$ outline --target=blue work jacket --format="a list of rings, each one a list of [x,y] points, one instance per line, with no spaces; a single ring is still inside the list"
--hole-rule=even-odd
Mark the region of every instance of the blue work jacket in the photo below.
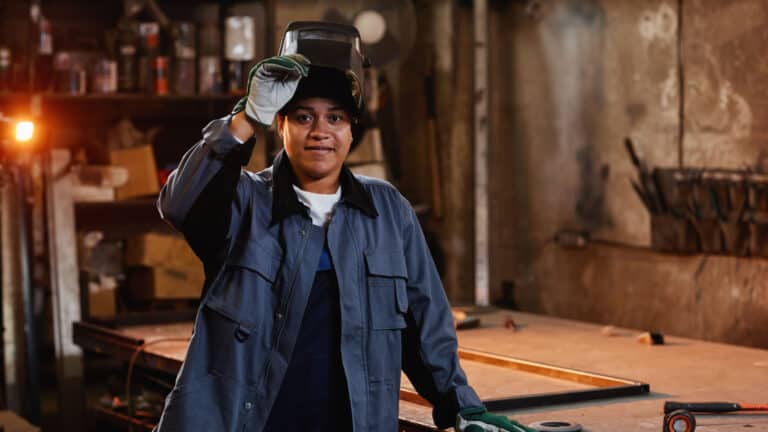
[[[253,149],[253,140],[240,144],[229,131],[230,116],[210,122],[203,130],[203,138],[188,150],[160,193],[158,207],[162,217],[183,234],[203,263],[206,273],[204,292],[183,366],[167,399],[157,431],[261,432],[278,393],[296,341],[325,239],[337,277],[341,317],[341,358],[348,389],[353,429],[359,432],[396,432],[398,425],[399,388],[402,368],[422,396],[434,405],[433,416],[438,427],[453,427],[458,409],[482,405],[459,364],[451,310],[413,209],[397,190],[385,181],[354,175],[344,166],[341,175],[342,198],[326,230],[312,224],[306,208],[291,189],[296,177],[285,153],[279,153],[272,166],[256,174],[241,169]]]

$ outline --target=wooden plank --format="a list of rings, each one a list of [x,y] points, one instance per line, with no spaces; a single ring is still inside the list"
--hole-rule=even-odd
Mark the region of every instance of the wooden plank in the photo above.
[[[470,162],[473,158],[472,135],[473,109],[474,105],[472,12],[471,7],[462,2],[440,1],[435,3],[435,39],[437,46],[435,59],[436,77],[436,116],[437,128],[446,144],[440,150],[444,172],[444,190],[451,193],[445,193],[443,229],[439,231],[446,257],[444,283],[449,299],[458,304],[471,304],[474,300],[474,285],[474,263],[472,248],[466,246],[474,240],[474,207],[467,204],[467,198],[473,195],[473,166]]]
[[[488,70],[487,35],[487,0],[474,0],[474,68],[475,103],[474,118],[474,157],[475,170],[474,174],[475,222],[475,304],[482,306],[490,305],[489,232],[488,181]]]
[[[50,278],[52,296],[53,330],[56,361],[56,371],[59,393],[59,425],[65,430],[81,430],[83,426],[84,411],[83,370],[81,349],[74,342],[72,330],[73,324],[81,318],[77,258],[74,211],[74,204],[72,198],[72,179],[69,169],[70,154],[68,149],[55,149],[50,152],[45,164],[49,254],[50,260]]]

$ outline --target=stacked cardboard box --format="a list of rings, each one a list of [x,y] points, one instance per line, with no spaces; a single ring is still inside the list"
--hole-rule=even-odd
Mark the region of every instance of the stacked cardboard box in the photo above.
[[[133,267],[129,273],[129,290],[133,298],[143,300],[182,299],[192,299],[199,298],[205,278],[202,264],[183,238],[178,236],[156,233],[146,233],[129,239],[126,244],[125,259],[126,265]]]
[[[85,231],[78,233],[78,260],[81,277],[81,285],[87,292],[85,312],[86,317],[99,317],[103,318],[116,316],[117,311],[117,292],[118,280],[124,276],[123,261],[123,241],[111,239],[104,239],[104,234],[100,231]]]
[[[143,145],[134,147],[121,149],[111,150],[109,156],[111,165],[124,167],[128,172],[128,178],[126,182],[116,189],[116,198],[119,200],[156,194],[159,190],[157,174],[157,169],[152,146],[150,145]]]
[[[97,279],[97,281],[88,281],[88,317],[108,318],[117,315],[117,282],[115,278],[107,277]]]

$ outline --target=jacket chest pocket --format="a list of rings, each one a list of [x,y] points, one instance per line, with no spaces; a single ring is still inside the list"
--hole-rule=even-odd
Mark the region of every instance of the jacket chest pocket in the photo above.
[[[404,255],[400,252],[382,252],[374,251],[366,253],[365,257],[367,273],[367,282],[369,306],[372,328],[376,330],[395,329],[402,329],[406,327],[405,315],[408,309],[408,302],[406,286],[407,278],[407,270]]]
[[[227,263],[226,276],[220,285],[214,287],[205,303],[207,329],[210,339],[210,348],[211,368],[219,374],[247,381],[253,381],[256,371],[251,370],[252,366],[263,363],[261,357],[265,356],[271,342],[271,331],[273,324],[271,317],[277,301],[273,287],[277,279],[281,261],[277,252],[260,244],[254,244],[237,254]]]

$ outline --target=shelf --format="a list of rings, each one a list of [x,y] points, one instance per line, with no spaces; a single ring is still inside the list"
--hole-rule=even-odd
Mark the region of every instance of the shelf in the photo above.
[[[162,220],[156,207],[156,198],[151,196],[125,200],[104,202],[77,202],[74,206],[75,211],[76,229],[81,230],[99,229],[108,232],[119,233],[124,236],[138,234],[144,231],[172,231],[171,227]]]
[[[86,211],[93,210],[117,208],[134,207],[145,208],[150,207],[154,208],[157,201],[157,196],[151,195],[147,196],[137,197],[128,199],[109,201],[81,201],[75,202],[75,206]]]
[[[224,94],[220,95],[158,95],[135,93],[95,93],[80,95],[61,93],[35,93],[13,92],[0,92],[0,102],[13,101],[19,101],[32,98],[34,96],[39,95],[43,101],[62,101],[77,102],[108,101],[112,102],[129,101],[157,101],[176,102],[180,101],[193,102],[208,102],[225,101],[229,102],[238,100],[241,96],[229,95]]]
[[[47,119],[56,118],[56,123],[76,121],[81,122],[85,119],[96,121],[103,118],[125,115],[135,118],[162,118],[166,120],[196,118],[210,118],[228,113],[240,97],[232,95],[168,95],[164,96],[126,93],[73,95],[57,93],[0,93],[0,112],[7,110],[12,113],[30,112],[32,106],[39,103],[43,118]],[[35,97],[39,97],[39,102],[32,102]]]

